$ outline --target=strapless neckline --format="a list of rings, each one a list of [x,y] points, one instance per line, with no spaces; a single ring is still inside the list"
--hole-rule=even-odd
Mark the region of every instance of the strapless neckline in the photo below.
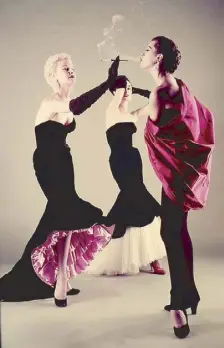
[[[62,124],[64,123],[57,122],[59,121],[50,120],[43,122],[35,126],[35,128],[36,128],[45,124],[52,123],[52,124],[54,123],[64,127],[68,127],[75,123],[74,117],[72,121],[73,122]]]
[[[113,125],[106,130],[106,133],[108,133],[113,129],[118,128],[116,127],[120,126],[120,128],[124,127],[124,125],[126,125],[130,127],[130,126],[134,128],[133,129],[137,130],[135,123],[130,121],[131,122],[119,122]]]

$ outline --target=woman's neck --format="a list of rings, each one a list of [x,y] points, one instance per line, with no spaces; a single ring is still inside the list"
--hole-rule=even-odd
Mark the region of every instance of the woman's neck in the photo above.
[[[59,87],[58,93],[62,99],[68,99],[70,98],[71,90],[71,86],[65,85],[63,87]]]
[[[172,85],[176,83],[176,81],[173,75],[169,73],[166,73],[160,72],[155,68],[153,68],[149,71],[155,82],[157,86],[166,85]]]

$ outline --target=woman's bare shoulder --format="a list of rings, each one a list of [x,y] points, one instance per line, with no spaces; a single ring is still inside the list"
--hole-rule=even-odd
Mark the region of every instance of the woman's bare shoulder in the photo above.
[[[61,99],[61,98],[58,93],[54,93],[52,94],[47,96],[43,99],[41,104],[46,103],[48,103],[52,101],[60,101]]]
[[[50,105],[52,101],[57,100],[55,95],[49,95],[51,96],[46,96],[41,102],[38,110],[36,116],[35,121],[35,125],[36,125],[45,121],[48,121],[52,115],[50,114],[52,114],[50,110]]]

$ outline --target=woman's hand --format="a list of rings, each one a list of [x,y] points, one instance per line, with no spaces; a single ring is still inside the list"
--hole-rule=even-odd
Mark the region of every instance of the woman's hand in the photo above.
[[[76,98],[71,100],[69,104],[69,108],[71,112],[75,115],[80,115],[93,105],[108,89],[116,80],[118,72],[119,60],[120,62],[119,55],[112,64],[110,68],[109,69],[108,75],[108,79],[99,85],[85,93]]]
[[[115,91],[118,89],[124,89],[124,93],[125,92],[127,85],[127,80],[126,76],[121,76],[117,78],[115,82],[111,85],[110,85],[109,89],[112,94],[115,94]]]
[[[112,62],[110,69],[109,67],[108,76],[108,81],[110,85],[114,84],[118,75],[118,70],[120,59],[120,58],[118,55],[113,63]]]

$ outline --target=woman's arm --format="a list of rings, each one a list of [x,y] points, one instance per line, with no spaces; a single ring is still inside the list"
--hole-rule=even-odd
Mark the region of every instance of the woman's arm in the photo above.
[[[116,108],[120,106],[118,105],[120,105],[125,92],[125,88],[120,88],[116,89],[115,93],[112,98],[111,103],[110,101],[109,107],[114,107]]]
[[[89,108],[109,89],[110,83],[108,80],[98,86],[76,98],[71,100],[69,104],[69,110],[75,115],[79,115],[86,111]]]
[[[71,100],[69,104],[69,108],[71,112],[75,115],[79,115],[81,114],[89,108],[107,91],[111,85],[113,85],[116,80],[118,74],[119,60],[120,62],[119,55],[112,64],[109,70],[108,77],[106,81],[102,83],[98,86],[83,94],[75,99]]]
[[[70,113],[69,106],[69,104],[70,100],[64,101],[59,100],[55,99],[58,97],[54,96],[52,96],[48,98],[45,98],[42,102],[38,111],[36,117],[35,125],[44,122],[51,120],[54,115],[60,113]]]
[[[149,98],[149,102],[144,106],[143,107],[136,110],[131,113],[132,115],[137,117],[138,118],[143,116],[147,116],[154,122],[155,122],[159,119],[163,105],[159,96],[160,92],[159,89],[155,89],[155,90],[151,92]]]
[[[67,113],[71,112],[75,115],[80,115],[99,99],[108,89],[110,87],[110,83],[109,79],[98,86],[83,94],[75,99],[63,101],[52,99],[46,99],[42,102],[41,107],[42,110],[45,110],[45,112],[52,113]]]
[[[137,88],[136,87],[132,87],[132,94],[137,94],[144,97],[149,98],[151,92],[149,90]]]
[[[153,122],[157,124],[158,126],[162,126],[172,121],[176,117],[180,114],[181,102],[175,102],[171,100],[168,94],[167,87],[158,87],[150,93],[149,102],[145,106],[134,111],[132,114],[137,117],[146,116]],[[162,115],[162,110],[163,112],[163,118]]]

